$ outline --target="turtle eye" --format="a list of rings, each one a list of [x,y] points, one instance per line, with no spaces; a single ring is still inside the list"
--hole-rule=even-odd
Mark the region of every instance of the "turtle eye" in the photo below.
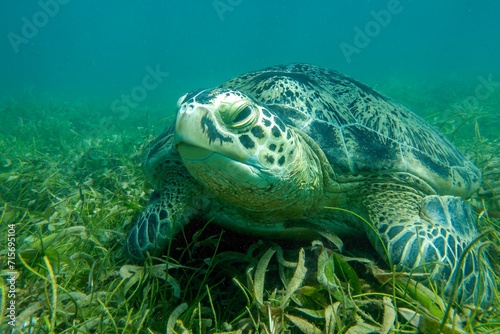
[[[236,111],[235,115],[236,115],[232,121],[232,125],[236,127],[243,125],[246,121],[252,114],[252,107],[249,105],[243,107]]]
[[[256,119],[256,110],[251,104],[246,103],[236,106],[231,114],[231,120],[228,124],[233,128],[244,128],[248,126],[253,124]]]

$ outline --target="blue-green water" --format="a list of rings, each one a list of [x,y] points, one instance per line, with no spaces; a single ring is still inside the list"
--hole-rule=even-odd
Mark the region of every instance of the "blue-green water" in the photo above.
[[[115,274],[128,264],[122,255],[125,237],[149,199],[151,190],[140,167],[146,143],[162,130],[175,111],[177,99],[190,90],[212,87],[240,74],[278,64],[303,62],[334,69],[378,89],[421,115],[453,141],[483,172],[483,188],[469,200],[480,214],[482,227],[497,226],[500,215],[499,131],[500,125],[500,1],[335,0],[329,1],[242,0],[168,1],[140,0],[44,0],[34,1],[2,0],[0,10],[0,235],[7,236],[6,226],[15,226],[18,258],[14,269],[20,272],[15,300],[17,304],[17,327],[57,332],[75,327],[90,332],[139,332],[138,328],[154,328],[165,333],[166,321],[182,302],[189,304],[190,311],[183,314],[183,323],[194,328],[201,325],[195,306],[207,309],[214,304],[229,310],[215,314],[212,329],[222,330],[222,322],[238,320],[248,311],[247,296],[231,278],[246,282],[250,269],[267,248],[253,239],[227,236],[209,228],[200,235],[197,224],[172,243],[173,260],[185,266],[185,270],[169,271],[169,282],[162,281],[159,294],[151,276],[138,286]],[[492,316],[475,325],[473,317],[463,317],[474,326],[498,331],[498,306]],[[79,308],[68,302],[52,308],[56,290],[63,302],[67,291],[77,293]],[[313,297],[308,305],[290,305],[323,309],[307,288],[301,298]],[[363,312],[380,318],[381,311],[365,300]],[[95,295],[106,303],[105,310],[84,300],[94,300]],[[348,308],[344,331],[357,315]],[[13,329],[0,315],[0,333]],[[56,274],[49,289],[48,280],[51,262]],[[0,256],[6,257],[5,239],[0,240]],[[271,280],[265,287],[271,291],[282,287]],[[359,272],[366,278],[366,269],[358,265]],[[374,292],[381,286],[371,279]],[[235,247],[240,254],[233,265]],[[491,261],[497,274],[499,261]],[[252,308],[253,319],[261,313]],[[360,245],[347,245],[348,252]],[[184,252],[182,240],[190,244]],[[403,302],[405,309],[415,303]],[[55,282],[65,289],[54,289]],[[341,298],[328,294],[326,299]]]
[[[473,81],[478,77],[492,75],[493,82],[500,81],[500,23],[498,19],[500,4],[496,1],[412,1],[408,0],[370,1],[274,1],[252,0],[160,1],[137,0],[85,1],[65,0],[9,1],[0,2],[0,96],[21,96],[28,87],[35,94],[48,94],[62,99],[96,101],[118,108],[124,103],[135,108],[144,105],[163,104],[173,108],[178,97],[191,89],[211,87],[241,73],[283,63],[305,62],[332,68],[373,85],[395,78],[413,81],[432,80],[436,78],[458,78]],[[158,72],[154,80],[143,82],[151,71]],[[127,102],[125,95],[134,95],[131,102]]]

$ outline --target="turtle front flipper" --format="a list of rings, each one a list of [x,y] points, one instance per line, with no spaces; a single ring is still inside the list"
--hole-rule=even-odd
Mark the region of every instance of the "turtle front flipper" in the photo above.
[[[199,186],[195,180],[185,171],[175,171],[176,167],[181,168],[185,167],[174,165],[167,169],[169,175],[165,175],[165,182],[162,187],[154,192],[146,207],[129,233],[126,242],[126,252],[129,258],[135,262],[140,262],[149,256],[158,256],[167,250],[168,244],[179,231],[194,217],[199,214],[202,206],[201,200],[199,194]]]
[[[480,247],[482,243],[477,241],[467,253],[466,248],[473,243],[478,236],[475,217],[470,204],[457,197],[450,196],[424,195],[412,189],[407,189],[403,186],[397,186],[397,189],[378,191],[366,196],[365,207],[376,233],[369,227],[368,235],[380,254],[399,271],[411,272],[416,280],[420,273],[428,277],[422,281],[425,285],[436,284],[446,297],[454,296],[453,302],[460,304],[473,303],[482,307],[491,306],[494,295],[494,277],[486,252]],[[456,279],[458,281],[456,293],[453,292]],[[465,257],[461,265],[461,257]]]

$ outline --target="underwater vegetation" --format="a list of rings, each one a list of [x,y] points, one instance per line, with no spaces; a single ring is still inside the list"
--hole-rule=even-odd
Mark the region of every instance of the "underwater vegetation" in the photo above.
[[[476,309],[473,305],[456,305],[440,298],[435,291],[415,282],[409,276],[393,273],[369,249],[352,245],[342,252],[326,239],[298,244],[287,242],[278,244],[241,235],[202,221],[189,225],[170,247],[168,256],[139,266],[127,263],[123,254],[126,234],[152,194],[141,169],[142,155],[148,144],[167,122],[150,120],[152,111],[145,108],[136,110],[124,120],[110,115],[109,106],[95,107],[85,102],[62,102],[46,96],[35,97],[28,94],[24,99],[3,99],[0,103],[0,215],[1,299],[0,332],[39,333],[402,333],[485,333],[500,332],[500,299],[497,292],[496,304],[489,310]],[[500,274],[500,211],[500,91],[478,104],[464,103],[474,88],[466,83],[438,84],[390,82],[378,89],[419,113],[457,144],[483,172],[483,186],[472,199],[484,237],[479,242],[489,248],[494,272]],[[16,252],[13,270],[7,267],[9,257],[6,236],[10,235],[9,226],[13,226]],[[10,300],[15,300],[15,327],[9,326]],[[15,273],[15,298],[9,297],[11,272]]]

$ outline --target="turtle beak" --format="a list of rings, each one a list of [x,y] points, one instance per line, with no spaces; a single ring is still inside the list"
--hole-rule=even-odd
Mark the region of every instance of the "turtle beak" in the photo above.
[[[235,149],[235,141],[236,139],[232,133],[226,131],[224,127],[220,125],[209,106],[196,105],[185,103],[180,105],[176,120],[174,141],[173,146],[181,155],[184,160],[189,160],[193,161],[206,159],[214,152],[228,157],[235,160],[243,162],[247,161],[250,157],[241,150]]]
[[[214,152],[209,150],[204,149],[199,147],[188,144],[182,143],[181,141],[176,147],[177,150],[180,154],[183,160],[192,162],[199,161],[203,161],[207,159],[214,154]]]
[[[193,110],[187,111],[184,109],[180,109],[176,120],[174,140],[173,146],[181,155],[184,160],[193,161],[199,161],[204,160],[211,156],[214,152],[204,147],[199,147],[205,140],[199,137],[201,130],[196,131],[196,124],[199,124],[200,119]],[[205,114],[207,113],[201,110],[199,112]]]
[[[208,149],[205,144],[207,141],[203,132],[203,119],[209,118],[209,112],[206,108],[198,106],[199,107],[194,107],[191,105],[181,105],[178,112],[175,125],[174,138],[174,146],[177,150],[179,146],[186,145]]]

